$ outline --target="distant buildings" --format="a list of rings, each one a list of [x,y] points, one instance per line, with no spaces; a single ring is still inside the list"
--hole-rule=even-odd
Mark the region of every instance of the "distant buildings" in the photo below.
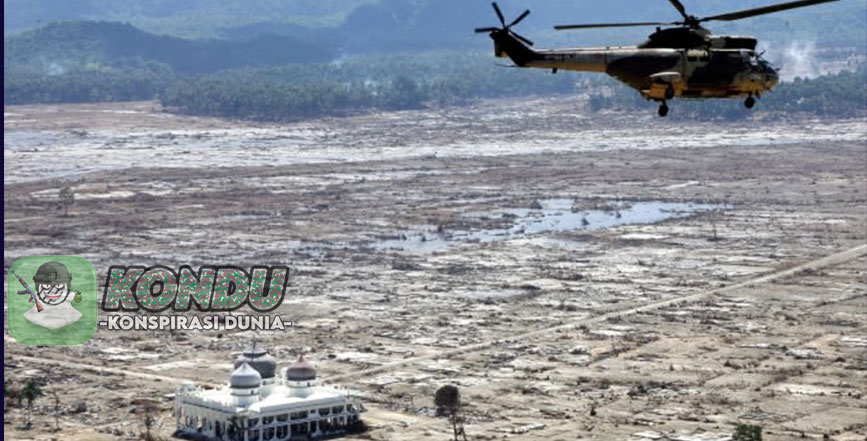
[[[180,387],[176,396],[174,414],[177,421],[177,436],[195,439],[230,441],[252,441],[309,440],[346,433],[361,428],[360,413],[364,408],[346,390],[318,385],[315,368],[301,357],[282,371],[280,377],[276,375],[277,361],[263,348],[255,344],[247,347],[234,363],[235,369],[229,378],[228,384],[219,389],[202,389],[189,382]]]

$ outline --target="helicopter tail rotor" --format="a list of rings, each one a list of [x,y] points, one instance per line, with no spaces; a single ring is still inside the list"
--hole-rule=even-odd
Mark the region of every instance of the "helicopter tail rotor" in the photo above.
[[[525,37],[522,36],[511,29],[511,28],[519,23],[523,20],[531,13],[527,9],[510,23],[506,24],[505,18],[501,10],[496,2],[493,2],[492,5],[502,27],[482,27],[474,29],[476,33],[488,33],[494,35],[498,33],[503,33],[512,36],[521,41],[529,46],[533,46],[533,42]]]

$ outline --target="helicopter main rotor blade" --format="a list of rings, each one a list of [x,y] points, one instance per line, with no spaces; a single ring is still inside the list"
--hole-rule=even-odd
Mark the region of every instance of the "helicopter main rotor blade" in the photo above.
[[[586,24],[562,25],[554,26],[554,29],[559,30],[578,29],[599,28],[625,27],[644,26],[680,25],[684,23],[680,22],[634,22],[632,23],[608,23]],[[829,1],[831,0],[824,0]]]
[[[475,31],[477,33],[488,33],[500,30],[502,28],[492,27],[485,27],[481,28],[476,28]]]
[[[686,12],[685,8],[682,3],[678,0],[669,0],[670,2],[678,11],[683,17],[684,19],[688,19],[689,17]]]
[[[513,31],[510,31],[513,36],[530,46],[533,46],[534,43],[530,40]]]
[[[506,27],[504,15],[502,13],[499,7],[496,2],[493,2],[492,5],[503,27]]]
[[[507,26],[505,27],[509,28],[517,24],[525,18],[530,14],[530,9],[526,10],[518,17]]]
[[[702,22],[714,20],[728,21],[732,21],[755,16],[791,9],[840,0],[800,0],[791,2],[783,3],[762,7],[723,14],[702,18],[698,21]]]

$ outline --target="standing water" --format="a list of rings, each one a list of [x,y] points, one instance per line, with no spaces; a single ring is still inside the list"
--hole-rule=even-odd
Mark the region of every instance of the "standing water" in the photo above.
[[[466,218],[501,217],[510,220],[512,225],[508,227],[472,230],[449,230],[444,233],[429,233],[419,232],[401,235],[401,239],[390,239],[377,242],[374,247],[381,250],[398,250],[414,252],[433,252],[449,246],[467,242],[488,242],[520,238],[550,232],[591,231],[623,225],[650,224],[670,219],[683,218],[699,213],[727,207],[723,205],[651,201],[633,202],[610,202],[602,209],[593,209],[583,210],[575,207],[573,199],[558,198],[539,201],[535,208],[525,209],[512,208],[491,212],[467,214]]]

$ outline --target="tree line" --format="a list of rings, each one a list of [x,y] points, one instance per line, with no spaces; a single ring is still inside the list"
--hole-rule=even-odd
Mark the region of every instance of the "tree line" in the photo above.
[[[343,115],[378,109],[413,109],[433,105],[462,105],[478,99],[535,95],[585,94],[591,111],[644,108],[651,110],[657,104],[643,100],[637,92],[605,76],[564,73],[552,76],[541,71],[503,68],[492,62],[489,53],[435,52],[358,56],[335,62],[242,68],[203,74],[180,74],[167,65],[152,61],[132,60],[113,66],[92,63],[72,69],[47,74],[28,69],[4,70],[4,104],[118,101],[157,99],[164,105],[180,113],[195,115],[275,121],[330,115]],[[867,68],[863,65],[854,71],[783,83],[761,99],[756,109],[747,112],[737,100],[678,101],[671,117],[737,119],[759,112],[781,113],[798,112],[840,117],[867,115]]]

